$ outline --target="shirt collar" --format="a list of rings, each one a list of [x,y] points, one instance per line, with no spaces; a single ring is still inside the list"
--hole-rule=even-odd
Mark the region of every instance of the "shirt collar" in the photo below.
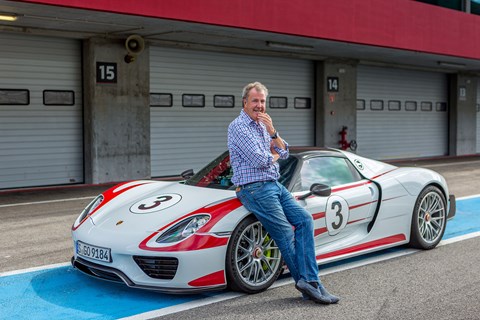
[[[240,117],[242,121],[248,124],[255,121],[243,110],[245,109],[242,109],[240,113]]]

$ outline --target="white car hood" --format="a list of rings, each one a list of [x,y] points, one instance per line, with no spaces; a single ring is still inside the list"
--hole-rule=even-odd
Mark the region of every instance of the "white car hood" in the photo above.
[[[233,191],[205,188],[185,185],[178,182],[140,181],[135,181],[104,193],[106,203],[90,216],[91,222],[98,228],[106,230],[118,230],[120,225],[123,232],[132,233],[157,231],[162,227],[194,211],[201,213],[201,208],[237,197]]]

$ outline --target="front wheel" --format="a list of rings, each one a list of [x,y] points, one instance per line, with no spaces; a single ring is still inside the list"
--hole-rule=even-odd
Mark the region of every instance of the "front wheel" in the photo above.
[[[275,242],[259,221],[253,216],[249,216],[240,223],[235,229],[233,233],[227,250],[226,263],[227,279],[229,288],[235,291],[239,291],[251,294],[260,292],[265,290],[272,285],[283,271],[283,264],[280,251]]]
[[[445,231],[447,218],[446,217],[446,201],[442,192],[436,186],[428,186],[422,191],[417,199],[414,209],[411,226],[411,238],[409,244],[413,247],[427,250],[436,247],[442,238]]]

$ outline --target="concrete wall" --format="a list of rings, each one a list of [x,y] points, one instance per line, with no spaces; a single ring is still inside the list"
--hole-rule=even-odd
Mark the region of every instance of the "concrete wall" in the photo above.
[[[85,172],[85,183],[101,183],[146,178],[150,178],[150,121],[149,98],[149,58],[148,47],[138,56],[134,62],[127,63],[123,60],[127,52],[124,45],[124,40],[115,40],[99,38],[84,40],[83,47],[84,106]],[[116,83],[102,83],[97,80],[97,62],[116,63]]]
[[[316,103],[316,119],[315,146],[339,148],[340,132],[343,126],[347,126],[347,140],[350,141],[356,139],[356,110],[357,88],[356,62],[350,61],[328,60],[316,63],[316,95],[315,99]],[[338,91],[328,91],[328,78],[338,78]]]
[[[449,76],[449,91],[450,95],[449,102],[449,155],[454,156],[476,154],[476,138],[477,134],[476,121],[477,79],[475,76],[464,74],[453,74]]]

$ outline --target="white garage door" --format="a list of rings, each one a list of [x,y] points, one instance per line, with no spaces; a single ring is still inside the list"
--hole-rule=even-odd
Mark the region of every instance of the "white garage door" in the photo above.
[[[476,152],[479,153],[480,153],[480,78],[478,78],[477,81],[477,93],[476,112]]]
[[[0,41],[3,45],[0,54],[0,188],[8,188],[78,183],[83,181],[83,154],[82,109],[80,43],[77,41],[53,38],[28,36],[0,33]]]
[[[265,84],[269,90],[269,97],[276,108],[268,108],[267,112],[272,115],[276,128],[290,145],[312,146],[314,142],[313,84],[314,74],[313,62],[309,61],[279,58],[250,56],[156,47],[150,47],[151,77],[151,156],[152,177],[177,175],[185,169],[191,168],[196,171],[227,148],[227,126],[241,112],[241,90],[248,82],[259,81]],[[233,107],[229,107],[234,100]]]
[[[446,155],[448,151],[448,131],[447,78],[445,74],[408,70],[367,66],[360,65],[357,74],[357,130],[358,154],[379,159],[411,158]]]

